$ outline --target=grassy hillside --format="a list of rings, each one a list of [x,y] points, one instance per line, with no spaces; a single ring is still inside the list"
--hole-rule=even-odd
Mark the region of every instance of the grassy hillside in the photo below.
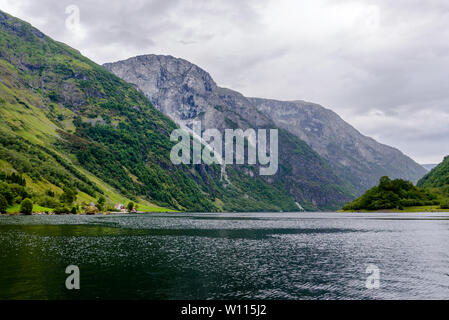
[[[449,186],[449,156],[443,160],[443,162],[434,168],[419,181],[417,185],[420,187],[433,188],[438,188],[446,186]]]
[[[93,198],[109,189],[108,197],[137,200],[142,197],[160,205],[178,209],[214,211],[214,205],[188,174],[181,170],[163,170],[162,165],[169,167],[167,153],[171,146],[167,133],[175,128],[174,124],[154,109],[140,93],[99,66],[83,57],[76,51],[60,43],[55,42],[27,24],[2,13],[0,17],[0,84],[1,158],[11,169],[29,176],[34,183],[41,183],[52,189],[56,188],[73,187],[87,195],[85,199]],[[80,172],[77,165],[99,179],[100,183],[95,183]],[[104,143],[118,138],[113,145]]]
[[[230,168],[231,184],[224,184],[220,177],[220,168],[216,166],[174,166],[168,158],[173,143],[169,139],[170,132],[177,127],[172,121],[155,109],[141,93],[103,68],[83,56],[77,51],[61,43],[54,41],[26,23],[0,11],[0,172],[8,174],[16,172],[26,180],[26,195],[36,202],[41,202],[51,195],[58,201],[65,190],[74,190],[77,194],[76,200],[78,204],[94,201],[103,196],[108,204],[131,201],[138,202],[140,209],[147,211],[159,211],[165,209],[196,211],[294,211],[298,207],[282,186],[274,186],[260,178],[252,178]],[[24,196],[17,195],[8,205],[16,206]]]
[[[449,155],[440,164],[435,167],[418,182],[417,186],[426,189],[435,194],[441,199],[442,206],[449,209]]]

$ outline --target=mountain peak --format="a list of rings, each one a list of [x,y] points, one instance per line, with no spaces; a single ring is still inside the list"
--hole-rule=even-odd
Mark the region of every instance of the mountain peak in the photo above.
[[[248,98],[233,90],[218,87],[207,72],[186,60],[167,56],[148,55],[104,65],[105,67],[126,81],[135,85],[164,113],[176,120],[201,120],[207,128],[224,128],[225,125],[237,124],[244,126],[248,123],[258,126],[276,126],[286,130],[305,142],[316,152],[327,160],[332,168],[345,180],[349,181],[359,195],[376,184],[381,176],[388,175],[394,178],[404,178],[415,182],[425,174],[425,169],[396,149],[379,143],[373,139],[363,135],[340,117],[337,113],[320,105],[300,100],[286,101],[258,98]],[[235,113],[245,122],[235,120],[229,121]],[[217,114],[217,109],[227,114]]]
[[[139,74],[139,76],[147,78],[149,76],[148,72],[142,72],[146,70],[156,71],[156,74],[150,75],[160,79],[165,83],[172,84],[178,84],[186,79],[191,80],[189,84],[192,85],[197,85],[197,82],[203,83],[205,90],[211,91],[210,90],[217,85],[208,72],[196,65],[184,59],[171,56],[172,55],[163,55],[147,54],[134,57],[114,63],[108,63],[104,64],[105,68],[124,72],[123,68],[126,64],[127,69],[131,69]],[[197,90],[200,88],[194,88]]]
[[[121,78],[137,86],[160,111],[168,110],[164,113],[170,114],[174,120],[180,119],[184,120],[195,116],[204,111],[201,106],[196,105],[193,96],[200,96],[205,98],[217,89],[217,85],[208,72],[186,60],[168,55],[159,55],[150,54],[138,56],[114,63],[105,63],[104,67]],[[168,92],[174,91],[182,91],[186,94],[181,98],[175,95],[170,96],[175,99],[167,103],[165,98]]]
[[[14,17],[0,10],[0,28],[6,31],[12,32],[19,36],[26,36],[31,34],[41,39],[45,38],[45,36],[42,32],[37,29],[33,27],[28,23],[24,21]]]

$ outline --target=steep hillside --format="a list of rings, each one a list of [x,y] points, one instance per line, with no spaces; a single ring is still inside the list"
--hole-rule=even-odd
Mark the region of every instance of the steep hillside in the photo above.
[[[137,86],[153,103],[158,109],[179,123],[187,123],[193,120],[201,120],[203,129],[216,128],[223,132],[225,129],[272,128],[279,128],[271,119],[251,106],[251,102],[238,92],[218,87],[208,73],[187,61],[167,56],[145,55],[114,63],[103,65],[109,70],[128,82]],[[276,188],[286,190],[291,197],[302,206],[308,209],[335,209],[353,197],[354,191],[346,181],[337,177],[327,162],[314,151],[302,140],[285,130],[279,130],[279,171],[274,177],[258,177]],[[235,171],[253,176],[253,170],[240,166],[234,166]]]
[[[445,186],[449,186],[449,155],[443,161],[443,162],[436,166],[419,181],[417,185],[420,187],[429,188],[440,188]]]
[[[292,142],[282,144],[283,153],[288,152],[291,156],[281,167],[279,175],[266,178],[254,174],[258,168],[250,166],[230,166],[226,168],[227,177],[223,178],[219,165],[173,165],[169,157],[174,142],[169,141],[170,133],[177,127],[175,123],[153,107],[146,97],[132,86],[83,56],[77,51],[46,36],[25,22],[0,12],[0,170],[3,175],[16,172],[25,178],[33,199],[38,199],[43,194],[55,194],[57,199],[66,189],[79,191],[79,201],[93,201],[103,194],[108,202],[138,201],[143,209],[162,210],[159,206],[177,210],[198,211],[287,211],[298,210],[297,201],[310,210],[334,208],[351,198],[338,179],[323,160],[305,144],[286,132],[280,132],[281,138]],[[243,122],[235,112],[226,121]],[[261,113],[264,125],[272,126]],[[301,184],[297,177],[304,177]]]
[[[425,169],[396,149],[379,143],[372,139],[362,135],[333,112],[318,105],[300,101],[288,102],[255,98],[247,98],[237,92],[219,87],[207,72],[185,60],[169,56],[145,55],[114,63],[109,63],[104,66],[123,79],[135,85],[151,100],[158,109],[178,122],[201,120],[205,128],[233,128],[241,119],[255,127],[274,126],[285,129],[289,133],[298,137],[297,141],[304,142],[327,161],[324,161],[340,179],[338,183],[355,195],[359,195],[376,184],[381,176],[387,175],[396,178],[408,179],[415,182],[426,173]],[[312,181],[317,179],[300,176],[296,182],[302,184],[307,180]],[[288,162],[289,156],[285,154],[283,160]]]
[[[380,177],[385,176],[409,180],[415,183],[426,173],[425,169],[395,148],[378,143],[373,139],[363,135],[350,125],[344,121],[334,112],[319,105],[302,101],[293,101],[289,102],[256,98],[250,98],[256,108],[268,116],[280,127],[285,129],[299,137],[303,140],[328,161],[334,170],[342,177],[351,182],[360,193],[377,184]]]
[[[110,202],[137,200],[151,210],[152,204],[180,210],[197,211],[242,210],[292,210],[297,208],[293,200],[284,190],[276,189],[265,181],[255,180],[230,170],[230,175],[234,183],[230,185],[222,183],[220,167],[214,166],[174,166],[168,157],[174,143],[168,138],[177,125],[154,108],[144,95],[100,66],[82,56],[75,50],[46,36],[24,22],[0,11],[0,167],[3,173],[17,172],[25,177],[32,192],[47,192],[61,194],[63,189],[74,188],[80,192],[80,198],[86,201],[94,200],[103,193]]]
[[[169,134],[177,126],[152,106],[145,97],[131,86],[84,57],[70,47],[52,40],[26,23],[0,12],[0,84],[1,158],[3,170],[15,170],[30,177],[33,184],[47,184],[49,188],[75,187],[92,198],[101,193],[111,193],[130,199],[145,199],[162,206],[178,209],[212,211],[216,209],[201,175],[200,170],[181,169],[172,165],[168,156],[173,143],[169,141]],[[211,177],[215,174],[211,168]]]

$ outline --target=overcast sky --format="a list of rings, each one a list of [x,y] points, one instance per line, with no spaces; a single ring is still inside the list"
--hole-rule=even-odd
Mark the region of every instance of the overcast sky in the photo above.
[[[360,1],[338,0],[227,0],[220,1],[202,0],[68,0],[0,0],[0,9],[27,21],[55,39],[67,43],[98,63],[111,62],[142,54],[168,54],[191,61],[208,71],[219,85],[237,90],[245,95],[284,100],[304,100],[318,103],[333,110],[364,134],[397,148],[421,163],[439,163],[449,152],[449,0],[366,0]],[[80,26],[73,28],[73,12],[70,5],[76,5],[80,11]]]

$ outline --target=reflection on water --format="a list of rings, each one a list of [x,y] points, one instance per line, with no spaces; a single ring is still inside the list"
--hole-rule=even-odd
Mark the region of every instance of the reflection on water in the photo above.
[[[326,213],[244,213],[238,214],[164,214],[101,216],[0,216],[0,299],[417,299],[449,299],[449,216],[444,214],[348,214]],[[81,290],[70,291],[65,288],[65,268],[71,264],[79,266],[81,273]],[[380,289],[369,290],[365,286],[367,275],[365,271],[368,264],[379,266],[381,272]]]

